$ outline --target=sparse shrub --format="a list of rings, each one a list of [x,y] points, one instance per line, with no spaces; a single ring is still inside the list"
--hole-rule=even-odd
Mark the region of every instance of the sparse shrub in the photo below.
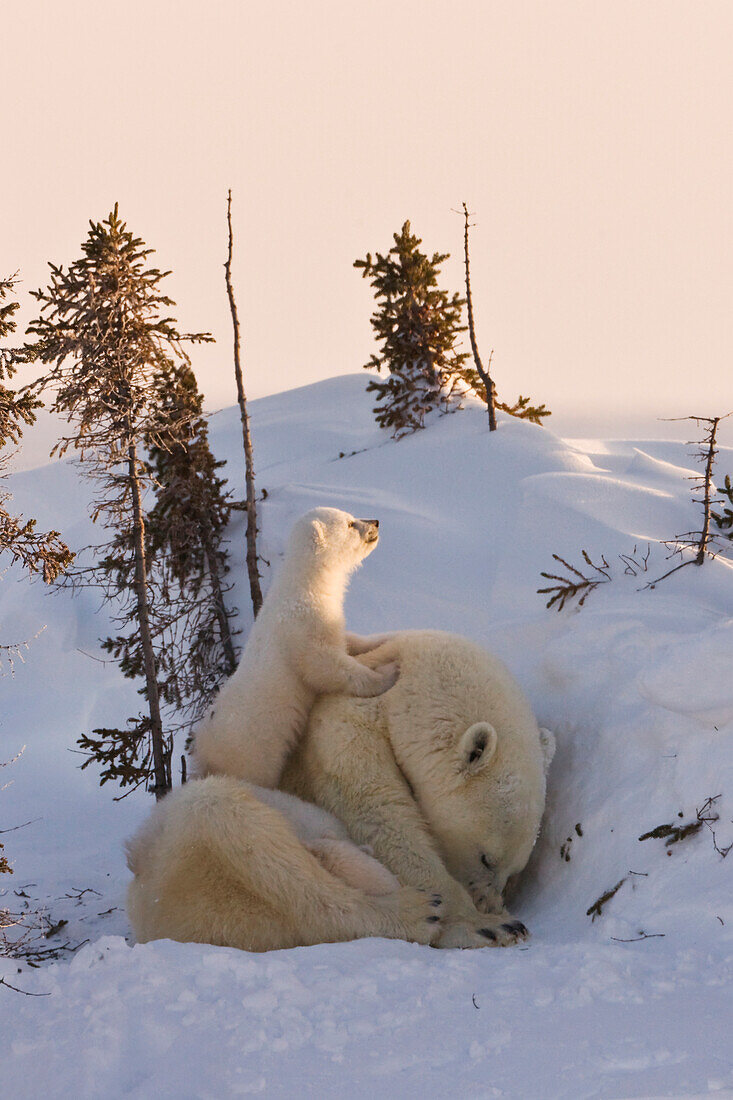
[[[380,373],[385,369],[388,376],[383,380],[370,380],[367,390],[376,394],[375,416],[377,423],[397,437],[423,427],[426,414],[433,409],[445,407],[460,377],[467,355],[456,350],[457,337],[466,329],[460,323],[464,300],[456,293],[452,295],[438,287],[439,268],[449,255],[435,252],[431,258],[420,250],[421,239],[412,234],[410,222],[406,220],[400,232],[394,234],[394,245],[386,255],[379,253],[353,263],[374,286],[378,306],[370,321],[382,349],[364,366]]]

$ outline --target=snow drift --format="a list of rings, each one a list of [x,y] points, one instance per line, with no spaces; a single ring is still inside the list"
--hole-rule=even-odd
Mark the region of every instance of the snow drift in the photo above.
[[[479,405],[431,421],[427,430],[393,443],[374,426],[362,377],[347,376],[252,403],[257,484],[268,493],[262,512],[262,556],[274,566],[293,518],[321,503],[380,518],[381,546],[353,583],[347,600],[347,624],[358,633],[426,626],[463,633],[499,653],[526,687],[539,718],[557,737],[544,830],[511,908],[533,932],[527,947],[469,952],[437,951],[394,941],[372,940],[254,956],[226,949],[164,942],[130,947],[122,903],[127,879],[121,843],[150,808],[141,791],[118,803],[70,750],[81,731],[117,721],[137,703],[136,688],[101,658],[97,643],[108,623],[93,594],[50,593],[8,572],[0,589],[2,640],[32,637],[46,623],[14,677],[2,679],[2,759],[27,746],[0,795],[3,829],[32,821],[4,839],[16,873],[1,885],[49,908],[71,946],[89,940],[68,960],[34,971],[2,959],[0,977],[42,997],[28,998],[2,988],[3,1086],[7,1095],[146,1096],[390,1096],[604,1097],[691,1096],[733,1088],[729,1048],[733,857],[719,854],[733,839],[733,559],[724,557],[681,571],[651,591],[643,585],[669,568],[661,541],[698,525],[687,476],[697,471],[685,445],[660,441],[566,442],[545,429],[505,417],[491,436]],[[78,547],[93,539],[85,508],[89,489],[68,461],[13,477],[16,506]],[[582,611],[547,612],[537,590],[556,553],[578,565],[582,549],[611,563],[613,580],[592,593]],[[238,411],[230,408],[211,419],[212,444],[235,488],[243,480]],[[241,518],[230,529],[241,630],[249,629]],[[670,845],[669,836],[638,838],[659,826],[691,824],[711,797],[717,817]],[[733,473],[733,450],[721,450],[717,471]],[[586,911],[620,882],[593,921]],[[637,548],[638,571],[619,560]]]

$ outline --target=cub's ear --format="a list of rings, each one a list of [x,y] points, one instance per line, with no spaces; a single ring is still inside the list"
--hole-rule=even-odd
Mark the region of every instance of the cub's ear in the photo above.
[[[314,545],[317,550],[323,549],[326,544],[326,526],[318,519],[312,521],[312,537]]]
[[[540,727],[540,741],[543,757],[544,770],[545,776],[547,776],[550,765],[554,757],[556,749],[556,742],[554,734],[550,730]]]
[[[476,775],[489,764],[495,752],[497,744],[497,732],[490,723],[484,721],[475,723],[469,727],[461,737],[458,744],[459,770],[466,775]]]

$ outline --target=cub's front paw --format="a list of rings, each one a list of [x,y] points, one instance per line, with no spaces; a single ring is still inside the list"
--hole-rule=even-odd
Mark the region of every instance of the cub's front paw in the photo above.
[[[392,661],[377,668],[376,671],[381,681],[381,687],[378,694],[383,694],[393,687],[399,676],[400,669],[396,661]]]
[[[364,668],[364,675],[359,678],[354,686],[354,694],[364,697],[374,697],[383,694],[393,686],[399,675],[399,668],[396,662],[381,665],[375,670]]]

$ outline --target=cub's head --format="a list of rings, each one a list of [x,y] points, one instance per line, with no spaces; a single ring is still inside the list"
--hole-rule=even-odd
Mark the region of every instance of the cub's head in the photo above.
[[[378,533],[379,521],[371,519],[358,519],[346,512],[331,507],[320,507],[310,511],[297,520],[290,535],[289,551],[302,555],[308,555],[331,567],[352,571],[376,548],[379,537]]]

